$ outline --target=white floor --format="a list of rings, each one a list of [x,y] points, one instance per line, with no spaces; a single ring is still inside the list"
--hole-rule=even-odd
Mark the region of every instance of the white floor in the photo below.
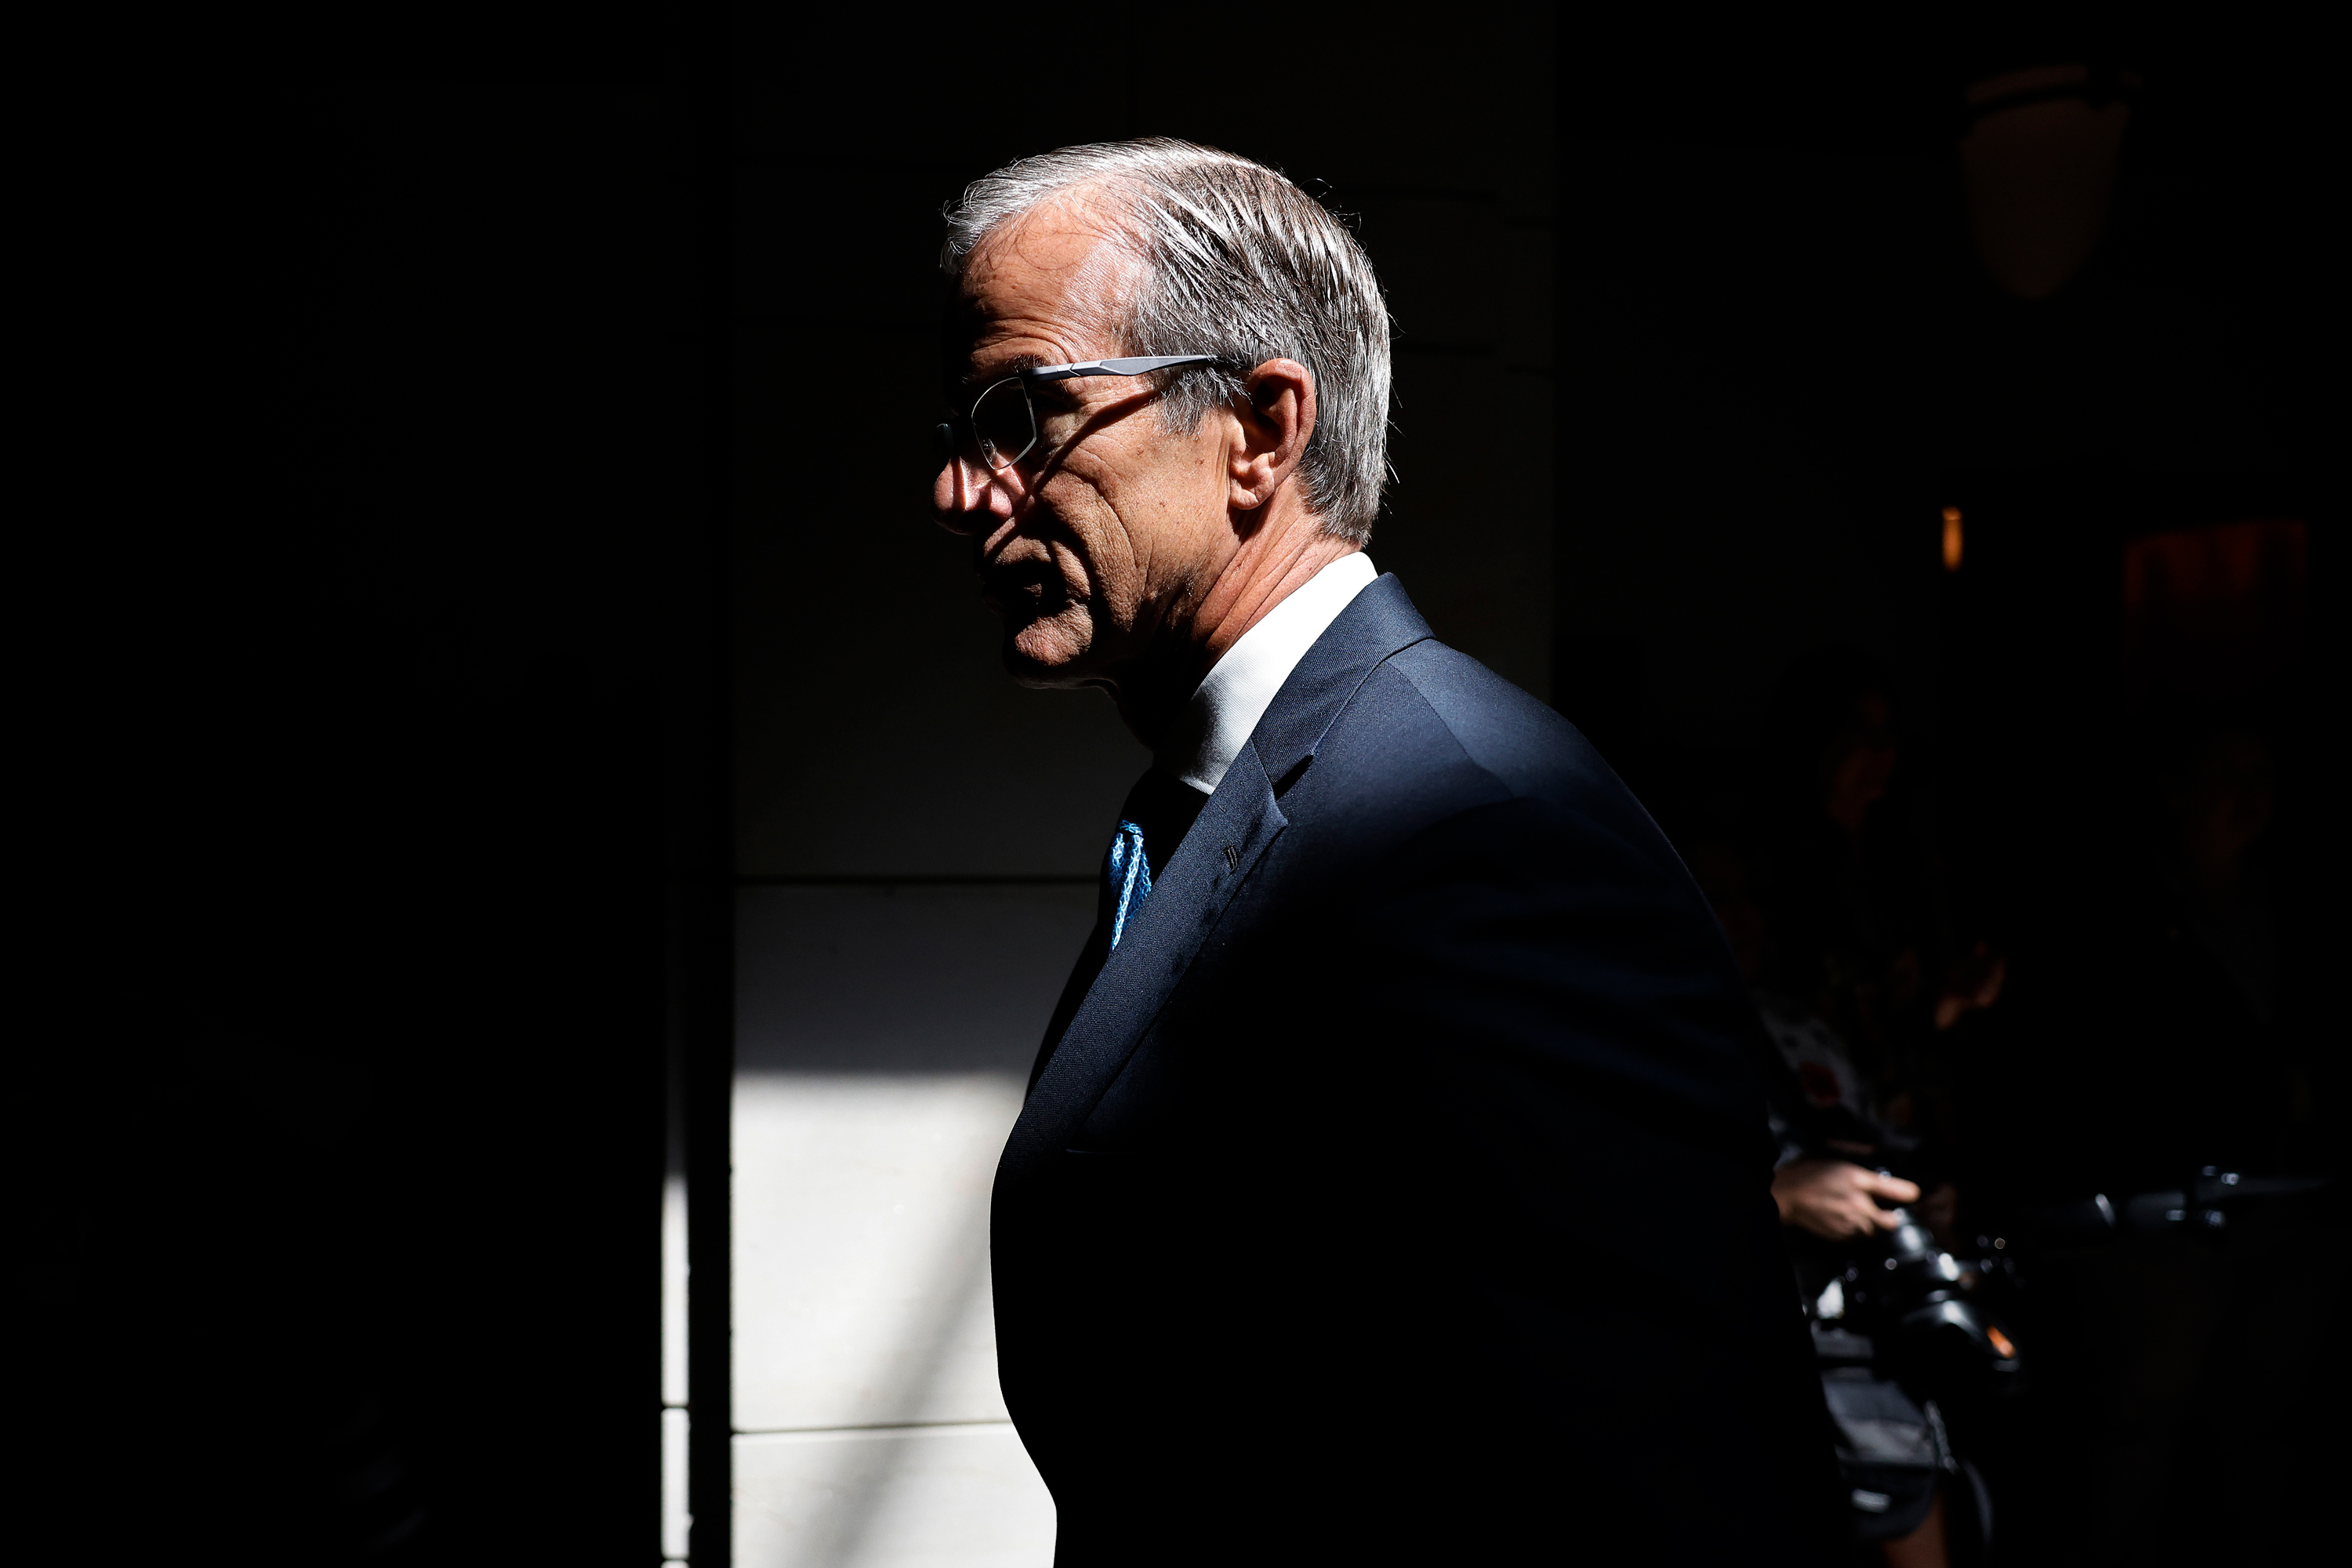
[[[735,1563],[745,1568],[1043,1568],[1052,1558],[1054,1506],[1008,1422],[996,1381],[986,1246],[987,1204],[995,1162],[1019,1106],[1029,1058],[1093,912],[1092,890],[1067,887],[918,887],[753,889],[741,910],[739,1069],[733,1115]]]

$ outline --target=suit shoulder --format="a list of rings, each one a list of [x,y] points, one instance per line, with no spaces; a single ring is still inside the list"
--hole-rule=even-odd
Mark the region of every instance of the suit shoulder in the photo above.
[[[1319,752],[1328,763],[1308,773],[1294,811],[1345,821],[1355,849],[1366,852],[1460,815],[1517,800],[1549,808],[1513,821],[1578,837],[1597,830],[1635,849],[1642,860],[1679,869],[1676,859],[1642,806],[1575,727],[1545,705],[1462,652],[1425,639],[1385,659],[1366,678],[1328,732]]]
[[[1595,792],[1607,795],[1622,795],[1624,786],[1581,733],[1555,710],[1467,655],[1432,639],[1402,650],[1389,662],[1470,759],[1516,796],[1542,798],[1587,806]]]

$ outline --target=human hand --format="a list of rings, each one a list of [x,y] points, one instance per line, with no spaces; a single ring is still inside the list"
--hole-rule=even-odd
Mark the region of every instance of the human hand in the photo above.
[[[1784,1224],[1794,1225],[1833,1241],[1895,1227],[1894,1212],[1880,1207],[1875,1200],[1881,1197],[1900,1205],[1916,1201],[1921,1194],[1916,1185],[1900,1178],[1882,1174],[1843,1160],[1814,1159],[1795,1162],[1777,1171],[1771,1191]]]

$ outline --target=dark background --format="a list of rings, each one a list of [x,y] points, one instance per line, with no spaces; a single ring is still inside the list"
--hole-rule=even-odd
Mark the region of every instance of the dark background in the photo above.
[[[1205,37],[1169,13],[1126,5],[975,67],[971,34],[947,8],[863,20],[715,9],[489,13],[376,38],[364,64],[253,91],[184,89],[77,117],[80,175],[59,158],[34,433],[58,478],[26,557],[37,887],[29,971],[47,1021],[17,1058],[29,1415],[65,1551],[229,1542],[257,1561],[326,1562],[415,1518],[414,1560],[647,1561],[655,1553],[656,1247],[666,1069],[688,1082],[688,1157],[711,1191],[723,1172],[728,879],[1085,877],[1140,755],[1099,703],[1005,689],[954,547],[920,512],[939,204],[1003,158],[1076,140],[1169,132],[1274,162],[1356,215],[1398,316],[1397,489],[1371,542],[1446,638],[1564,708],[1638,785],[1748,746],[1772,680],[1800,648],[1850,639],[1885,658],[1941,785],[1939,827],[1962,916],[2031,962],[2063,941],[2034,921],[2097,869],[2081,851],[2118,767],[2118,551],[2133,534],[2262,515],[2309,522],[2315,659],[2334,646],[2341,509],[2316,488],[2333,353],[2319,128],[2338,100],[2314,38],[2262,27],[1605,33],[1507,5],[1411,16],[1304,6]],[[2107,231],[2079,277],[2032,305],[2002,295],[1970,255],[1952,148],[1961,86],[2003,68],[2121,58],[2143,76]],[[697,1360],[698,1552],[723,1555],[724,1365]],[[723,1343],[723,1211],[698,1207],[698,1344]],[[2334,763],[2305,745],[2293,790],[2341,798]],[[2340,865],[2339,829],[2309,810],[2295,829],[2317,864]],[[1940,570],[1938,510],[1967,513],[1967,565]]]
[[[32,849],[47,875],[28,978],[53,1005],[12,1096],[29,1288],[19,1429],[35,1549],[66,1561],[657,1561],[659,1227],[667,1073],[696,1079],[693,1154],[725,1192],[727,886],[724,560],[724,122],[716,37],[682,31],[691,13],[646,17],[643,55],[540,58],[473,30],[420,37],[381,74],[320,67],[265,82],[122,92],[65,216],[45,413],[70,480],[40,534],[56,567],[24,590],[45,626],[41,698],[58,695]],[[725,1208],[701,1214],[714,1312],[697,1399],[725,1435]]]

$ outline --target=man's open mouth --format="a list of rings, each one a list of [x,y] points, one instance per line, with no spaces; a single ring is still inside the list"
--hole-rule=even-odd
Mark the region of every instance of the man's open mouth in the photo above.
[[[1034,618],[1055,613],[1068,602],[1066,586],[1050,562],[1037,561],[992,564],[982,569],[982,603],[1000,614]]]

